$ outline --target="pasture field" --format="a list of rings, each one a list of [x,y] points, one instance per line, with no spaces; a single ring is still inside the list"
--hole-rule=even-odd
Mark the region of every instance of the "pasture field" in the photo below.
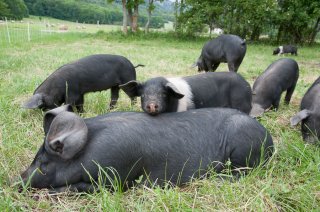
[[[189,40],[179,41],[171,37],[160,36],[149,39],[129,36],[126,40],[117,33],[110,34],[102,33],[95,35],[68,33],[63,36],[52,36],[39,42],[22,43],[1,48],[0,57],[0,211],[28,210],[43,211],[47,210],[60,211],[76,211],[80,210],[99,211],[283,211],[320,211],[320,152],[317,146],[305,144],[302,140],[299,127],[291,128],[288,119],[297,112],[302,97],[309,87],[320,74],[320,56],[319,45],[299,48],[297,57],[292,56],[300,65],[300,77],[290,105],[283,105],[283,98],[278,112],[270,111],[258,120],[270,131],[276,145],[274,157],[263,167],[259,167],[246,176],[235,182],[220,180],[213,175],[208,179],[202,180],[194,180],[188,185],[178,188],[168,187],[164,189],[157,187],[149,188],[141,186],[133,188],[125,192],[117,191],[112,193],[105,189],[98,193],[77,195],[78,194],[49,194],[47,190],[23,191],[19,193],[15,184],[9,182],[30,164],[43,141],[42,119],[44,114],[39,110],[26,110],[19,107],[31,95],[36,87],[51,73],[63,64],[91,54],[102,53],[117,54],[125,56],[135,64],[145,64],[137,69],[138,80],[142,81],[154,76],[182,76],[196,74],[196,69],[189,68],[198,57],[203,44],[208,39]],[[255,78],[279,57],[271,55],[274,46],[248,43],[247,53],[238,73],[244,76],[252,85]],[[85,117],[90,117],[109,112],[107,106],[110,100],[110,91],[89,94],[85,96]],[[134,110],[139,111],[139,105],[131,107],[129,98],[122,92],[119,100],[118,107],[113,111]],[[222,63],[217,71],[227,71],[227,65]]]
[[[26,18],[21,21],[17,21],[9,20],[5,21],[0,19],[0,46],[4,46],[15,45],[32,41],[37,41],[46,40],[53,35],[57,36],[57,34],[64,36],[63,34],[72,32],[83,33],[95,33],[100,30],[107,31],[116,31],[121,29],[121,26],[113,25],[88,24],[84,23],[78,23],[56,19],[49,17],[41,17],[41,19],[36,16],[31,16],[28,18]],[[67,30],[61,30],[62,25],[63,26],[67,27]]]

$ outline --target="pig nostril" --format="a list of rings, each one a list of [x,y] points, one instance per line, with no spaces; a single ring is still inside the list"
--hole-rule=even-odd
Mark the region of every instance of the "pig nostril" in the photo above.
[[[158,109],[158,105],[153,106],[157,109]]]

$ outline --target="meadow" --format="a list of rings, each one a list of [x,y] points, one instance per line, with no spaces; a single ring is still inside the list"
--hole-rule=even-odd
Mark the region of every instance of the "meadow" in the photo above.
[[[39,110],[24,110],[19,106],[31,95],[36,87],[51,73],[62,65],[91,54],[102,53],[123,55],[136,64],[146,65],[137,69],[137,78],[141,81],[157,76],[183,76],[196,74],[198,70],[190,68],[199,56],[203,43],[210,38],[188,39],[178,39],[172,36],[154,34],[149,36],[129,36],[125,38],[116,32],[107,34],[101,32],[96,34],[76,33],[66,33],[62,36],[54,35],[41,40],[2,47],[0,53],[0,205],[0,211],[31,210],[76,211],[80,210],[99,211],[259,211],[320,211],[320,156],[318,147],[304,143],[301,136],[299,127],[290,127],[289,119],[299,110],[300,101],[307,89],[320,74],[320,55],[319,46],[299,46],[298,56],[286,56],[296,60],[300,68],[300,77],[290,105],[284,105],[282,100],[279,110],[266,112],[259,120],[270,132],[275,143],[275,154],[267,164],[252,171],[246,176],[234,182],[217,179],[213,174],[209,179],[201,180],[196,179],[182,187],[169,187],[164,188],[139,186],[124,192],[118,191],[110,193],[106,188],[94,194],[51,194],[46,190],[35,190],[18,192],[16,184],[12,183],[12,179],[29,166],[43,141],[43,133],[42,124],[43,112]],[[269,64],[282,57],[272,56],[273,45],[248,43],[247,53],[238,72],[252,85],[256,77],[266,69]],[[109,112],[110,90],[85,95],[85,117],[90,117]],[[118,105],[113,111],[133,110],[140,111],[139,104],[131,107],[129,98],[121,91]],[[216,71],[227,71],[227,65],[222,63]]]

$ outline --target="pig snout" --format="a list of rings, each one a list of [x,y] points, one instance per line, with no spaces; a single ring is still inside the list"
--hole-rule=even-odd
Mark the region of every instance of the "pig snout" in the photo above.
[[[157,109],[159,109],[159,105],[157,103],[153,102],[152,102],[148,104],[147,103],[146,108],[148,113],[154,115],[158,114],[159,110]]]

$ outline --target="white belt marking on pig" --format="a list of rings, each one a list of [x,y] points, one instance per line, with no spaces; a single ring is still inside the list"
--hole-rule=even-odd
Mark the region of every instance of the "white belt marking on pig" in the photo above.
[[[180,112],[185,111],[189,109],[194,109],[193,96],[190,85],[183,79],[181,78],[166,78],[169,82],[176,86],[180,93],[184,95],[184,97],[180,99],[179,100],[178,105],[177,112]]]
[[[279,48],[280,50],[278,55],[283,54],[283,46],[279,46]]]

